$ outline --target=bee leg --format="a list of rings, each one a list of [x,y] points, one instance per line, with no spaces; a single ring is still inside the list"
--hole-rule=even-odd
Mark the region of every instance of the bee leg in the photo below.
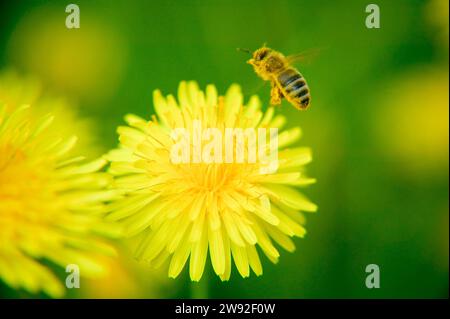
[[[273,105],[277,105],[281,104],[281,99],[283,98],[283,94],[277,85],[273,82],[272,81],[271,88],[271,97],[270,104]]]

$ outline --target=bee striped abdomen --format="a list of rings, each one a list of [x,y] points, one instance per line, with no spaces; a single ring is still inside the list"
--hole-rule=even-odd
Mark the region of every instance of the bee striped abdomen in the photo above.
[[[305,80],[299,72],[293,68],[287,68],[280,73],[277,78],[281,86],[285,92],[285,97],[299,109],[305,109],[308,107],[310,100],[310,95],[309,88]]]
[[[301,79],[301,76],[298,71],[295,70],[291,68],[290,68],[283,70],[278,76],[278,80],[282,87],[286,87],[288,86],[299,79]]]

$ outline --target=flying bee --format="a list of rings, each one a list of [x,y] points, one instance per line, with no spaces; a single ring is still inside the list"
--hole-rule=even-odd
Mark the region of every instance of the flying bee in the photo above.
[[[252,58],[246,62],[253,66],[255,71],[263,80],[271,82],[271,105],[280,105],[283,97],[298,110],[303,110],[307,109],[311,101],[310,91],[305,79],[302,75],[296,68],[292,66],[292,62],[301,58],[303,55],[285,56],[279,52],[264,46],[252,52]],[[251,53],[249,50],[241,49],[240,50]]]

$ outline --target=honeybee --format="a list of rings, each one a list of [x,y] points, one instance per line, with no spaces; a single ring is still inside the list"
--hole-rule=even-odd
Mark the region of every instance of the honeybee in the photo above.
[[[266,81],[271,81],[271,105],[280,105],[283,97],[298,110],[306,110],[310,104],[311,100],[310,90],[303,76],[296,68],[292,66],[292,62],[299,59],[301,55],[290,56],[286,57],[281,53],[265,46],[263,46],[252,53],[252,58],[247,61],[252,66],[259,77]],[[251,53],[249,50],[241,49],[240,50]]]

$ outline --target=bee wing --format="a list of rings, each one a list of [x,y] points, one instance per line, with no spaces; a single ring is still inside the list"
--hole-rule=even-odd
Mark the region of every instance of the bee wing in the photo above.
[[[312,49],[306,50],[296,54],[290,55],[286,57],[288,63],[292,64],[298,62],[304,62],[308,63],[319,55],[323,50],[322,48],[314,48]]]

